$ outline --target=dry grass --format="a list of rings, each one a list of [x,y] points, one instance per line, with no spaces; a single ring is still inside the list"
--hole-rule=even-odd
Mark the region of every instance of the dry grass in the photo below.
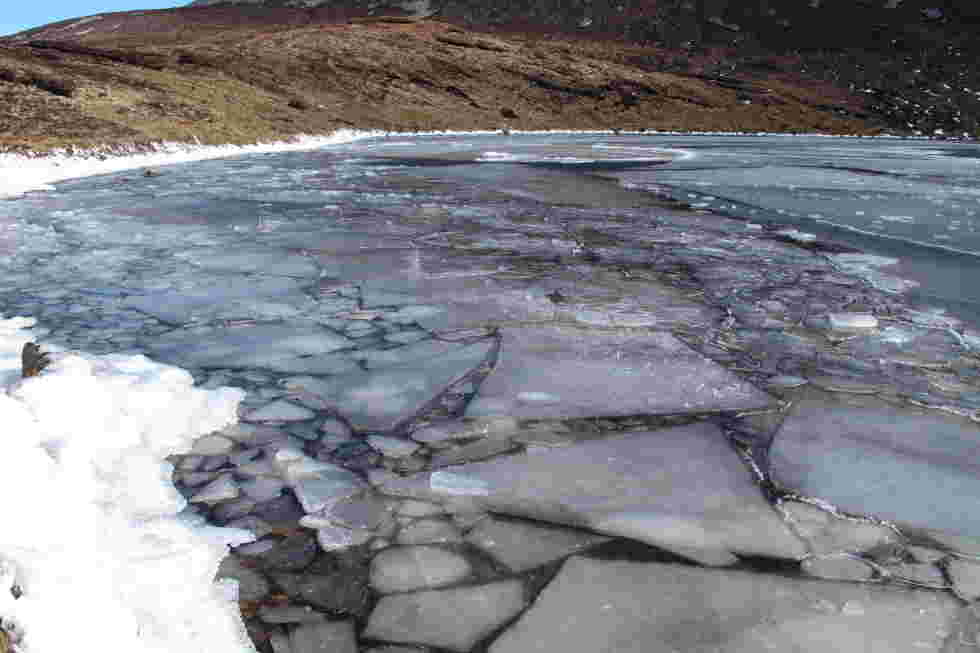
[[[599,128],[697,130],[875,132],[877,126],[836,114],[825,105],[851,102],[846,93],[832,99],[785,81],[761,94],[753,91],[766,84],[765,74],[754,75],[749,90],[728,88],[706,79],[650,69],[656,52],[625,43],[475,35],[436,21],[378,22],[351,24],[273,25],[232,28],[175,23],[151,34],[97,34],[81,46],[53,43],[0,45],[0,148],[17,149],[167,140],[242,143],[282,138],[301,133],[322,133],[349,126],[390,130]],[[59,80],[66,93],[47,83],[23,84],[22,79]]]

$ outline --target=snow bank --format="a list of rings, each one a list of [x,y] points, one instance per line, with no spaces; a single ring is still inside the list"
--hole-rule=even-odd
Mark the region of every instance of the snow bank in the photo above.
[[[169,143],[160,144],[154,151],[116,155],[99,152],[55,152],[49,155],[0,154],[0,198],[20,195],[31,190],[50,189],[50,184],[68,179],[115,172],[128,169],[142,168],[268,152],[283,152],[309,150],[378,136],[382,132],[339,130],[329,135],[319,136],[301,136],[289,141],[250,145],[229,145],[211,146]]]
[[[196,389],[188,372],[138,356],[94,356],[73,352],[53,352],[50,366],[38,377],[20,379],[20,352],[23,344],[36,338],[31,318],[0,319],[0,418],[4,464],[0,476],[3,522],[0,526],[0,620],[16,634],[25,653],[56,653],[89,648],[110,653],[240,653],[254,650],[240,620],[235,582],[212,580],[229,546],[253,540],[249,532],[211,526],[195,516],[178,514],[187,504],[171,483],[172,467],[164,457],[188,450],[195,438],[234,422],[243,392],[233,388]]]

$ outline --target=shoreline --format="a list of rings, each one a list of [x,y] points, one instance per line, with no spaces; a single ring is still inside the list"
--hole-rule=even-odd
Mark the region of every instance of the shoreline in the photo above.
[[[52,183],[133,169],[226,158],[250,154],[314,150],[320,147],[350,143],[365,139],[401,136],[454,136],[508,134],[520,135],[539,134],[714,136],[747,137],[762,136],[766,137],[848,139],[944,141],[976,142],[976,139],[938,139],[934,137],[889,134],[861,135],[814,132],[749,132],[642,130],[589,130],[567,129],[532,130],[503,129],[487,130],[391,131],[347,128],[319,135],[299,134],[280,140],[247,144],[232,144],[209,145],[187,142],[170,142],[114,144],[90,148],[57,148],[45,151],[15,152],[0,152],[0,171],[6,178],[0,181],[0,199],[16,197],[32,190],[47,189]],[[36,182],[24,178],[34,176]]]

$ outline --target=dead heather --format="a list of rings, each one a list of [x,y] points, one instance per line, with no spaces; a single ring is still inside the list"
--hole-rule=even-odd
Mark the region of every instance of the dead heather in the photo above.
[[[862,100],[827,83],[782,78],[772,70],[751,71],[736,78],[689,66],[683,71],[665,72],[668,54],[632,44],[516,34],[487,36],[435,21],[375,20],[199,29],[177,23],[164,30],[137,34],[95,34],[84,41],[43,38],[0,41],[0,149],[29,150],[165,141],[244,143],[280,139],[303,133],[324,133],[343,127],[394,130],[491,129],[551,129],[555,128],[874,133],[882,128],[861,116]]]

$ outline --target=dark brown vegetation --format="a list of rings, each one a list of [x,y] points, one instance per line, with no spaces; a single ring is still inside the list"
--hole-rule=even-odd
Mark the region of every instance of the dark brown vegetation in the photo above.
[[[810,131],[869,134],[887,130],[942,129],[949,134],[976,130],[976,96],[960,91],[938,95],[936,88],[950,78],[957,88],[977,88],[963,75],[976,75],[961,49],[911,62],[902,51],[871,57],[858,50],[768,50],[760,39],[732,38],[728,27],[696,46],[630,36],[629,30],[574,34],[559,26],[506,24],[463,25],[401,16],[365,16],[365,11],[339,5],[320,9],[266,9],[254,7],[212,7],[123,13],[55,24],[0,41],[0,149],[41,149],[175,140],[194,142],[252,142],[350,127],[398,130],[597,128],[748,131]]]

